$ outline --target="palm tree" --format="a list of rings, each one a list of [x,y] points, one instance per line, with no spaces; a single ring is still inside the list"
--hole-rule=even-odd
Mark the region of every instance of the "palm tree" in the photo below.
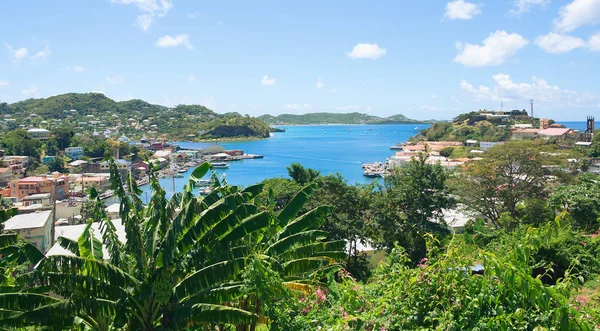
[[[111,160],[111,187],[120,201],[120,216],[125,232],[126,242],[119,241],[117,226],[105,215],[104,207],[97,194],[92,191],[90,196],[95,202],[94,216],[77,241],[59,238],[58,243],[73,254],[46,257],[29,277],[36,281],[19,291],[0,294],[0,327],[47,326],[60,329],[76,325],[94,330],[126,329],[131,330],[177,330],[222,324],[255,325],[261,311],[243,303],[240,290],[241,275],[248,263],[258,257],[265,260],[288,281],[303,285],[317,280],[318,271],[333,267],[341,253],[332,249],[342,247],[341,243],[323,243],[327,234],[313,229],[320,223],[316,219],[325,215],[325,209],[316,210],[294,219],[312,188],[306,188],[278,215],[253,203],[254,197],[262,191],[262,185],[255,185],[244,189],[220,183],[216,177],[214,191],[204,198],[193,195],[194,183],[209,172],[211,166],[206,163],[195,169],[183,192],[174,194],[170,201],[154,175],[150,184],[154,193],[146,207],[139,198],[141,192],[130,174],[122,184],[116,167]],[[94,237],[91,224],[99,221],[102,241]],[[103,244],[109,258],[104,261]],[[321,248],[309,246],[320,243]]]

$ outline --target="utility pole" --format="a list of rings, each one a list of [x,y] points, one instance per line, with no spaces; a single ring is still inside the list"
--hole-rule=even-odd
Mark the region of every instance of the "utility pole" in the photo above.
[[[534,99],[530,99],[529,102],[530,102],[531,112],[531,116],[533,119],[534,115]]]

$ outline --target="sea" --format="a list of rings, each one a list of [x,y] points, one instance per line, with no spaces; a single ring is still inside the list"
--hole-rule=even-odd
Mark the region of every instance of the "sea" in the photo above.
[[[229,162],[229,169],[215,169],[218,175],[232,185],[247,186],[275,177],[288,177],[286,167],[295,162],[300,163],[305,167],[319,170],[324,175],[340,173],[350,184],[365,184],[374,180],[363,176],[362,163],[383,162],[395,153],[389,146],[405,142],[419,131],[428,127],[428,124],[391,124],[389,125],[321,125],[299,126],[276,126],[286,131],[272,134],[271,138],[262,140],[219,142],[218,144],[229,150],[240,149],[245,153],[263,155],[264,159],[252,159]],[[189,169],[182,178],[161,178],[160,182],[169,197],[175,192],[181,192],[193,169]],[[215,143],[175,142],[182,148],[204,148]],[[570,128],[585,131],[586,122],[559,122]],[[146,201],[151,194],[149,186],[145,184],[142,188],[142,199]]]

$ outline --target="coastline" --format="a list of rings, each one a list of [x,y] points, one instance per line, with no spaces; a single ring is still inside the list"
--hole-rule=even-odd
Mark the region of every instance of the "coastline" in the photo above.
[[[401,123],[328,123],[318,124],[320,123],[314,124],[285,124],[281,123],[273,124],[266,123],[270,126],[333,126],[356,125],[360,126],[365,125],[409,125],[413,124],[418,125],[430,125],[434,123],[432,122],[405,122]]]

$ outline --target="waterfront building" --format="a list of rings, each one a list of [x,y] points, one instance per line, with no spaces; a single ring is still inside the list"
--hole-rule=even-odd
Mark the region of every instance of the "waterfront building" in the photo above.
[[[28,177],[11,181],[9,185],[11,196],[16,198],[17,201],[21,201],[26,197],[34,194],[47,193],[51,194],[52,197],[60,200],[64,199],[68,193],[69,189],[69,180],[67,176],[61,175],[55,175],[57,176],[43,177],[38,176],[32,177]]]

